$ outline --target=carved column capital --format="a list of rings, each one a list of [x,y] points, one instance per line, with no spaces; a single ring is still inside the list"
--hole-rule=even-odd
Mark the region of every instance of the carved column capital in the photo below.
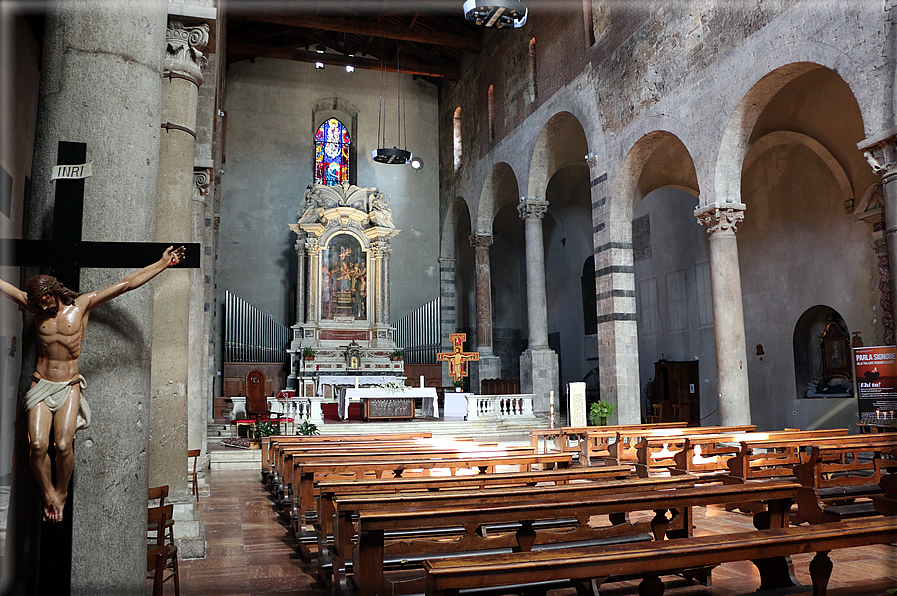
[[[306,236],[305,243],[305,249],[308,254],[313,255],[318,254],[320,250],[320,247],[318,243],[318,238],[315,236]]]
[[[178,20],[170,20],[167,27],[164,67],[164,76],[176,76],[189,80],[198,86],[203,83],[202,68],[207,64],[207,58],[203,52],[206,48],[209,40],[209,26],[205,23],[195,26],[188,26]]]
[[[585,161],[591,171],[594,171],[598,167],[599,163],[598,157],[591,154],[586,156]]]
[[[549,205],[548,201],[535,198],[530,198],[522,197],[518,206],[518,213],[522,219],[542,219],[547,211]]]
[[[388,259],[392,252],[392,250],[388,240],[382,240],[371,242],[370,247],[371,253],[373,257],[378,258]]]
[[[489,235],[473,234],[468,238],[472,247],[478,250],[484,249],[488,250],[488,247],[493,244],[493,236]]]
[[[299,237],[296,241],[294,247],[297,253],[301,258],[306,252],[306,242],[304,238]]]
[[[875,173],[881,175],[886,183],[897,176],[897,129],[891,129],[879,137],[866,139],[857,144],[872,169]]]
[[[213,175],[212,168],[208,167],[194,167],[194,177],[193,200],[198,201],[205,202],[213,179]]]
[[[458,259],[445,257],[441,257],[437,259],[437,261],[441,265],[446,265],[444,266],[452,265],[452,266],[456,264],[457,260]]]
[[[718,204],[719,203],[696,209],[694,213],[699,222],[708,227],[707,231],[708,235],[734,235],[737,231],[737,224],[744,220],[744,215],[745,205],[740,203],[730,203]]]

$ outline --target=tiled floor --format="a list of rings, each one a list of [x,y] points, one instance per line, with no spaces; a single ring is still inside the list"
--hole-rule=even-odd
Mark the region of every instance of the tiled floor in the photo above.
[[[202,560],[189,560],[180,562],[181,596],[239,596],[262,595],[323,596],[330,592],[315,586],[313,575],[314,563],[303,563],[297,558],[292,539],[276,513],[257,471],[215,471],[206,473],[212,495],[201,500],[200,509],[208,543],[208,556]],[[829,596],[884,596],[897,585],[897,546],[884,545],[836,551],[831,554],[834,570],[829,588]],[[663,577],[667,596],[730,596],[754,594],[759,582],[758,575],[751,562],[724,564],[713,571],[713,588],[689,584],[673,577]],[[697,533],[735,532],[752,528],[749,516],[713,508],[696,512]],[[794,556],[793,560],[797,578],[805,587],[764,593],[768,596],[812,593],[807,567],[812,554]],[[636,582],[606,583],[601,592],[602,596],[630,596],[638,594]],[[556,591],[552,596],[566,596],[574,594],[572,590]],[[170,582],[165,589],[166,596],[174,593]]]

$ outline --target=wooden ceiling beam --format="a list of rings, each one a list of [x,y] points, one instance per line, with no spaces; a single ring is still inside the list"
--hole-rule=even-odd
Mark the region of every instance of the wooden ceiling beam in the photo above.
[[[479,52],[483,49],[479,36],[467,36],[439,31],[427,31],[416,29],[410,29],[379,23],[364,22],[359,20],[333,17],[301,16],[272,13],[247,13],[239,15],[246,20],[311,29],[324,30],[361,35],[417,42],[462,49],[466,51]]]
[[[315,52],[301,50],[285,47],[278,47],[229,41],[227,47],[228,54],[234,58],[255,57],[263,57],[311,63],[321,62],[327,65],[341,66],[350,65],[359,68],[374,70],[384,70],[388,72],[397,72],[399,68],[394,64],[388,63],[384,66],[379,60],[359,57],[340,56],[332,53],[319,54]],[[460,69],[452,67],[446,67],[408,62],[402,60],[402,72],[407,74],[452,80],[458,80],[460,76]]]

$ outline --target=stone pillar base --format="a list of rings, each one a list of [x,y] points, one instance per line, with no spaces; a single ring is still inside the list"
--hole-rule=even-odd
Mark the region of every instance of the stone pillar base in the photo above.
[[[501,379],[501,361],[499,357],[494,355],[481,354],[477,365],[471,366],[470,374],[471,380],[471,392],[482,394],[482,381],[485,379]]]
[[[206,544],[204,532],[204,526],[201,521],[199,512],[195,507],[195,502],[191,496],[191,501],[180,503],[174,503],[175,537],[175,543],[178,549],[178,559],[185,559],[206,558]]]
[[[560,397],[557,393],[559,385],[559,376],[558,355],[551,349],[540,349],[532,350],[528,349],[520,355],[521,393],[531,393],[535,395],[533,406],[534,412],[536,416],[549,413],[549,391],[555,391],[555,406],[558,407]]]

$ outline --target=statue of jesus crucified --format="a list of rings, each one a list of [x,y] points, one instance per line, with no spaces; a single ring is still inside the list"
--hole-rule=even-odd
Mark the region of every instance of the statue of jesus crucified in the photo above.
[[[61,522],[74,462],[72,443],[76,430],[87,427],[90,421],[90,410],[81,394],[87,383],[79,371],[78,362],[90,312],[107,301],[142,286],[167,268],[184,261],[185,247],[168,247],[158,261],[127,276],[120,282],[98,291],[81,294],[71,291],[50,275],[38,275],[27,281],[27,293],[0,279],[0,293],[34,315],[40,352],[31,387],[25,397],[25,406],[28,413],[28,430],[30,445],[30,461],[33,473],[43,494],[45,520]],[[51,482],[51,463],[48,453],[51,430],[56,450],[56,485]]]

